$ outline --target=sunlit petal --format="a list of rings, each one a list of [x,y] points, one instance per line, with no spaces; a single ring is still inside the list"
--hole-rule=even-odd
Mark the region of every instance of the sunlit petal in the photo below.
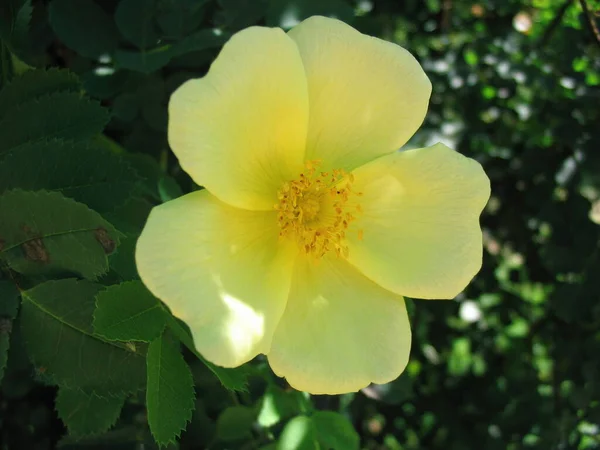
[[[401,152],[383,157],[354,171],[355,189],[362,192],[361,202],[362,212],[353,224],[361,233],[349,233],[349,261],[370,278],[385,288],[402,295],[420,298],[454,298],[480,269],[482,261],[482,233],[479,222],[479,216],[490,195],[489,180],[479,163],[456,152],[441,143],[431,147]]]
[[[137,244],[136,259],[139,274],[146,286],[171,309],[174,314],[189,325],[197,348],[207,359],[216,364],[229,367],[239,365],[269,350],[273,332],[284,310],[289,290],[295,250],[293,246],[278,242],[278,231],[273,213],[242,210],[223,203],[206,191],[197,191],[154,208]]]
[[[365,277],[342,259],[333,256],[324,258],[316,265],[304,257],[300,257],[295,270],[293,282],[285,312],[274,336],[268,360],[275,373],[286,378],[292,387],[316,394],[334,394],[359,390],[372,382],[383,383],[393,380],[404,370],[409,358],[411,335],[410,328],[403,298],[385,290]]]
[[[362,34],[340,21],[316,16],[306,20],[291,30],[289,34],[297,44],[305,67],[308,84],[310,103],[310,117],[307,148],[307,159],[323,160],[323,169],[339,168],[352,169],[381,155],[394,151],[407,142],[421,124],[425,116],[431,91],[431,83],[414,57],[400,46]]]
[[[184,169],[200,185],[204,186],[220,199],[232,205],[248,209],[265,210],[272,208],[276,198],[276,193],[283,181],[292,178],[302,171],[308,120],[308,99],[305,75],[298,50],[293,41],[280,29],[253,27],[235,34],[224,47],[204,78],[191,80],[183,84],[172,96],[169,105],[169,143]]]

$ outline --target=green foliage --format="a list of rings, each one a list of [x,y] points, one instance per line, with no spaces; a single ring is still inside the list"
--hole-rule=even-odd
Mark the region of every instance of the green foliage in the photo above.
[[[64,386],[59,389],[56,401],[56,407],[58,415],[67,427],[71,436],[76,437],[103,433],[112,427],[118,419],[125,400],[123,397],[102,397],[94,393],[90,393],[77,389],[70,389]]]
[[[286,392],[277,386],[271,385],[267,389],[263,396],[260,412],[257,418],[257,422],[264,427],[271,427],[301,412],[303,401],[302,394],[296,391]]]
[[[165,445],[170,442],[174,442],[191,418],[194,405],[194,386],[190,370],[180,353],[178,346],[173,343],[167,334],[163,334],[151,342],[148,348],[147,363],[147,382],[146,401],[148,412],[148,422],[153,435],[159,445]]]
[[[101,213],[112,211],[133,197],[140,181],[130,165],[123,157],[112,152],[101,142],[89,140],[76,142],[59,139],[53,139],[46,141],[39,141],[25,144],[16,151],[8,154],[0,163],[0,191],[18,187],[29,190],[52,190],[85,204]],[[31,163],[44,160],[44,164]]]
[[[217,438],[222,441],[237,441],[251,438],[251,428],[256,419],[256,409],[244,406],[233,406],[224,410],[217,420],[217,428],[216,430]]]
[[[311,416],[298,416],[288,422],[282,433],[276,449],[297,450],[306,450],[337,449],[358,450],[360,438],[350,422],[344,417],[338,413],[327,411],[319,411]]]
[[[49,12],[49,21],[54,31],[64,44],[81,55],[87,57],[96,58],[106,54],[111,54],[118,45],[118,36],[115,24],[110,17],[94,0],[54,0],[50,3]]]
[[[151,295],[151,294],[140,281],[133,281],[108,287],[97,295],[96,302],[96,309],[93,322],[95,333],[108,340],[123,341],[137,341],[148,342],[153,341],[160,336],[166,325],[166,314],[160,301]]]
[[[158,32],[154,28],[153,18],[155,10],[155,0],[122,0],[119,4],[115,14],[116,23],[122,35],[129,41],[141,49],[145,49],[154,46],[158,40],[159,36]]]
[[[269,26],[277,26],[288,29],[306,18],[317,15],[329,16],[337,18],[347,23],[352,23],[354,19],[354,11],[351,5],[347,2],[343,0],[270,0],[268,9],[266,15],[266,21]]]
[[[172,316],[167,317],[167,323],[170,330],[177,338],[184,345],[213,372],[225,387],[232,391],[246,391],[248,382],[249,370],[243,366],[235,369],[223,368],[215,365],[206,360],[196,349],[190,331],[184,323]]]
[[[66,279],[46,282],[21,293],[23,301],[20,319],[21,332],[33,363],[41,374],[59,385],[71,388],[78,388],[104,396],[121,396],[125,393],[134,392],[143,388],[145,379],[145,356],[146,348],[140,344],[125,344],[105,340],[95,334],[92,325],[96,296],[101,289],[100,285],[81,280]]]
[[[7,361],[8,352],[10,345],[10,337],[15,317],[16,317],[18,308],[18,292],[15,286],[8,281],[0,280],[0,381],[2,380]]]
[[[75,273],[94,281],[108,270],[108,254],[112,253],[119,244],[119,234],[110,223],[103,219],[100,215],[83,204],[67,198],[56,192],[11,190],[0,196],[0,211],[2,218],[0,225],[0,260],[4,260],[13,270],[25,274],[48,274]]]
[[[106,112],[95,102],[82,99],[79,93],[65,93],[61,92],[47,95],[23,104],[12,110],[0,121],[0,154],[13,150],[18,150],[20,146],[37,142],[43,140],[58,139],[83,140],[91,137],[102,131],[108,119]]]
[[[78,78],[72,73],[65,70],[50,69],[45,71],[40,70],[28,71],[12,80],[10,84],[0,91],[0,119],[8,115],[16,108],[18,108],[31,101],[37,100],[45,95],[55,93],[78,93],[82,88]]]
[[[181,449],[304,449],[585,450],[598,448],[600,416],[600,307],[597,274],[600,264],[600,179],[598,87],[600,83],[600,47],[593,30],[599,26],[600,1],[532,1],[258,0],[0,0],[0,398],[0,442],[8,448],[158,448],[158,443]],[[171,315],[141,284],[134,261],[135,244],[152,207],[198,188],[180,167],[167,142],[168,103],[171,93],[188,79],[203,76],[227,39],[240,28],[255,25],[290,27],[314,13],[340,18],[364,33],[389,39],[406,47],[422,63],[434,86],[429,111],[422,129],[406,147],[426,146],[440,140],[482,163],[492,182],[492,198],[482,218],[485,248],[482,271],[456,301],[409,302],[413,335],[412,357],[403,375],[389,384],[371,386],[353,395],[327,397],[299,394],[273,375],[263,357],[235,369],[218,367],[202,359],[185,324]]]

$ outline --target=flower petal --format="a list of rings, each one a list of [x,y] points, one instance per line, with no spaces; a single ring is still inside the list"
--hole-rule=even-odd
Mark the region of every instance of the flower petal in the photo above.
[[[402,295],[420,298],[454,298],[480,269],[482,261],[482,234],[478,218],[490,195],[489,180],[479,163],[456,152],[440,143],[431,147],[405,151],[382,157],[356,170],[354,189],[363,193],[360,201],[363,212],[353,224],[358,229],[362,230],[362,239],[355,233],[348,233],[349,261],[370,278],[385,288]]]
[[[304,21],[289,31],[289,35],[296,41],[303,61],[308,82],[310,114],[307,148],[307,160],[321,159],[325,170],[333,168],[353,169],[381,155],[397,150],[414,134],[424,119],[431,91],[431,83],[414,57],[400,46],[362,34],[339,20],[315,16]]]
[[[334,256],[324,258],[316,265],[301,256],[297,264],[286,309],[273,338],[271,349],[267,356],[271,367],[277,375],[285,377],[292,387],[315,394],[335,394],[356,391],[367,386],[370,382],[383,383],[393,380],[404,370],[409,358],[411,337],[410,326],[403,298],[383,289],[365,277],[344,260]]]
[[[154,208],[138,241],[136,251],[136,261],[139,274],[146,286],[172,310],[173,314],[185,321],[191,329],[197,349],[209,360],[218,365],[229,367],[237,366],[251,359],[259,353],[266,353],[269,349],[273,332],[284,310],[289,290],[297,248],[278,242],[278,228],[274,213],[242,210],[225,204],[204,190],[194,192]]]
[[[299,52],[293,41],[280,29],[251,27],[234,35],[224,47],[204,78],[186,81],[172,96],[169,105],[169,142],[185,171],[200,185],[204,186],[220,199],[234,206],[256,210],[272,209],[277,191],[283,182],[296,177],[303,167],[308,118],[308,96],[305,76]]]

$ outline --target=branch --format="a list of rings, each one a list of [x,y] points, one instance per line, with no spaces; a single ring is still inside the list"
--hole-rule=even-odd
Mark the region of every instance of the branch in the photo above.
[[[571,5],[573,0],[566,0],[559,10],[557,14],[552,21],[548,27],[545,31],[542,37],[539,42],[539,47],[542,48],[547,44],[551,37],[554,32],[562,21],[563,18],[567,10]]]
[[[588,7],[586,0],[579,0],[585,16],[586,16],[589,27],[596,40],[597,44],[600,45],[600,32],[598,28],[594,18],[591,12]]]

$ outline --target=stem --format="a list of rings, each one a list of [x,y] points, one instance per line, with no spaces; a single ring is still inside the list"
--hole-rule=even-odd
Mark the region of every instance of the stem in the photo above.
[[[594,18],[585,0],[579,0],[585,16],[586,16],[587,20],[590,30],[595,38],[596,43],[600,46],[600,32],[598,28]]]

